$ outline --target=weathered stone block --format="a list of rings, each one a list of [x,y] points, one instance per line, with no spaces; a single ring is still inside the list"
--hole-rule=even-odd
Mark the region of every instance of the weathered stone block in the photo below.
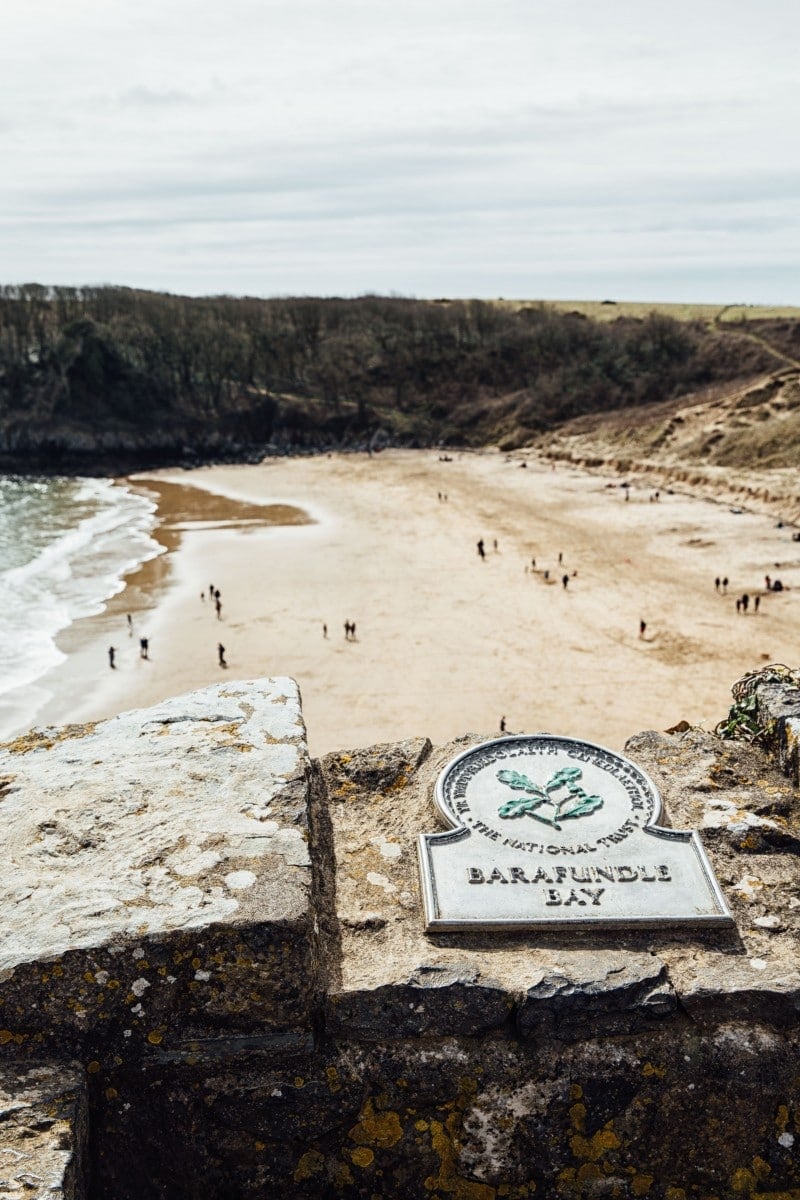
[[[800,784],[800,689],[785,683],[764,680],[757,685],[755,693],[759,726],[764,730],[764,740],[776,755],[782,768],[796,785]]]
[[[567,1041],[647,1029],[654,1021],[675,1015],[677,1006],[676,995],[668,980],[665,964],[653,955],[614,951],[571,951],[555,957],[551,968],[543,972],[541,980],[528,989],[518,1008],[516,1025],[524,1036],[547,1033]]]
[[[435,750],[424,740],[328,756],[320,764],[328,793],[330,854],[335,864],[335,918],[326,958],[329,974],[326,1014],[330,1030],[338,1037],[362,1038],[436,1036],[500,1029],[510,1019],[526,1037],[541,1029],[563,1038],[603,1036],[649,1028],[689,1007],[695,1015],[795,1021],[800,1003],[800,983],[795,940],[800,923],[798,860],[786,851],[800,844],[796,792],[763,751],[692,729],[682,735],[643,733],[628,742],[627,752],[655,781],[666,803],[665,821],[680,829],[698,828],[739,927],[729,931],[689,933],[669,927],[644,931],[555,934],[425,933],[420,900],[415,839],[438,826],[431,795],[439,772],[450,759],[480,738],[464,738]]]
[[[4,935],[0,960],[0,1020],[14,1044],[105,1045],[126,1056],[137,1042],[156,1046],[175,1037],[227,1029],[274,1030],[309,1021],[315,954],[308,833],[308,758],[296,684],[288,679],[217,686],[98,724],[34,733],[0,748],[6,867],[0,890]]]
[[[29,1063],[24,1066],[0,1065],[0,1193],[5,1197],[23,1197],[27,1200],[86,1200],[87,1110],[84,1076],[78,1064]]]
[[[307,761],[296,691],[288,680],[215,688],[98,726],[32,735],[0,750],[3,813],[11,863],[0,910],[8,935],[0,984],[0,1052],[5,1060],[0,1108],[0,1150],[41,1153],[40,1180],[0,1172],[7,1187],[86,1200],[80,1188],[83,1121],[89,1107],[87,1195],[98,1200],[251,1200],[264,1196],[524,1200],[537,1196],[719,1200],[800,1195],[800,1055],[798,1044],[800,886],[797,791],[763,750],[724,742],[700,731],[638,735],[627,751],[659,785],[673,826],[698,829],[736,920],[734,929],[426,933],[417,870],[416,837],[438,827],[431,792],[441,768],[477,737],[434,749],[425,738]]]

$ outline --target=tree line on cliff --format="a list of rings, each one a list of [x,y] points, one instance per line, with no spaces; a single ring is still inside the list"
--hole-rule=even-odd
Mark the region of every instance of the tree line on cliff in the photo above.
[[[433,301],[365,296],[357,299],[185,297],[110,286],[73,288],[27,285],[0,288],[0,446],[19,455],[59,453],[59,446],[118,446],[158,448],[162,458],[176,457],[179,448],[266,444],[324,446],[368,437],[380,429],[394,441],[407,444],[520,445],[571,416],[663,400],[715,381],[738,378],[775,365],[753,340],[733,338],[698,322],[679,322],[660,314],[602,322],[540,304],[513,306],[480,301]]]

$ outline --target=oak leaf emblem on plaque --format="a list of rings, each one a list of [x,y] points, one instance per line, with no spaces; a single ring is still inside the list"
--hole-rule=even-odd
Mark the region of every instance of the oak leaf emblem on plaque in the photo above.
[[[541,786],[527,776],[514,770],[502,770],[497,773],[498,780],[514,790],[526,794],[508,800],[498,809],[499,817],[514,818],[527,815],[560,831],[562,821],[586,816],[603,805],[602,796],[588,794],[577,782],[582,776],[582,769],[575,767],[566,767],[558,770]],[[558,798],[558,793],[565,790],[566,794]]]

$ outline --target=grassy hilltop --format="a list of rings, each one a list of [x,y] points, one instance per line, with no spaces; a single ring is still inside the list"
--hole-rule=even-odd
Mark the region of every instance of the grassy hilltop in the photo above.
[[[790,306],[730,305],[603,300],[599,301],[584,301],[560,300],[542,302],[561,312],[577,312],[591,319],[601,321],[612,321],[622,317],[643,319],[653,312],[678,321],[733,324],[749,321],[800,320],[800,307]],[[525,304],[530,302],[500,301],[509,304]]]
[[[0,288],[0,462],[4,469],[83,469],[257,455],[265,450],[369,443],[523,446],[577,418],[652,409],[715,388],[732,393],[797,369],[800,352],[800,310],[594,302],[426,301],[368,296],[357,299],[186,297],[121,288],[50,288],[32,285]],[[780,403],[792,406],[790,388]]]

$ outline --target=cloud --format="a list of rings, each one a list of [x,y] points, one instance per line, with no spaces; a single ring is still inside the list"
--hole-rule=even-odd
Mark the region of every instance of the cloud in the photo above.
[[[794,61],[800,10],[786,0],[766,0],[766,14],[738,0],[674,0],[670,12],[629,0],[618,0],[613,23],[597,0],[436,0],[389,4],[387,0],[234,0],[224,9],[205,0],[137,0],[136,7],[79,0],[66,8],[52,0],[13,1],[0,50],[0,146],[5,170],[0,185],[5,277],[73,282],[95,277],[183,290],[322,291],[400,290],[417,294],[544,294],[561,272],[570,292],[605,293],[649,277],[648,295],[674,288],[681,268],[688,288],[700,286],[692,272],[706,270],[710,285],[738,288],[736,270],[756,290],[758,261],[764,265],[763,286],[789,289],[790,272],[800,265],[793,213],[800,198],[800,174],[787,150],[800,115],[800,85]]]
[[[198,98],[187,92],[173,89],[159,91],[143,86],[138,86],[126,90],[118,94],[115,101],[120,108],[170,108],[177,105],[195,105],[200,102]]]

